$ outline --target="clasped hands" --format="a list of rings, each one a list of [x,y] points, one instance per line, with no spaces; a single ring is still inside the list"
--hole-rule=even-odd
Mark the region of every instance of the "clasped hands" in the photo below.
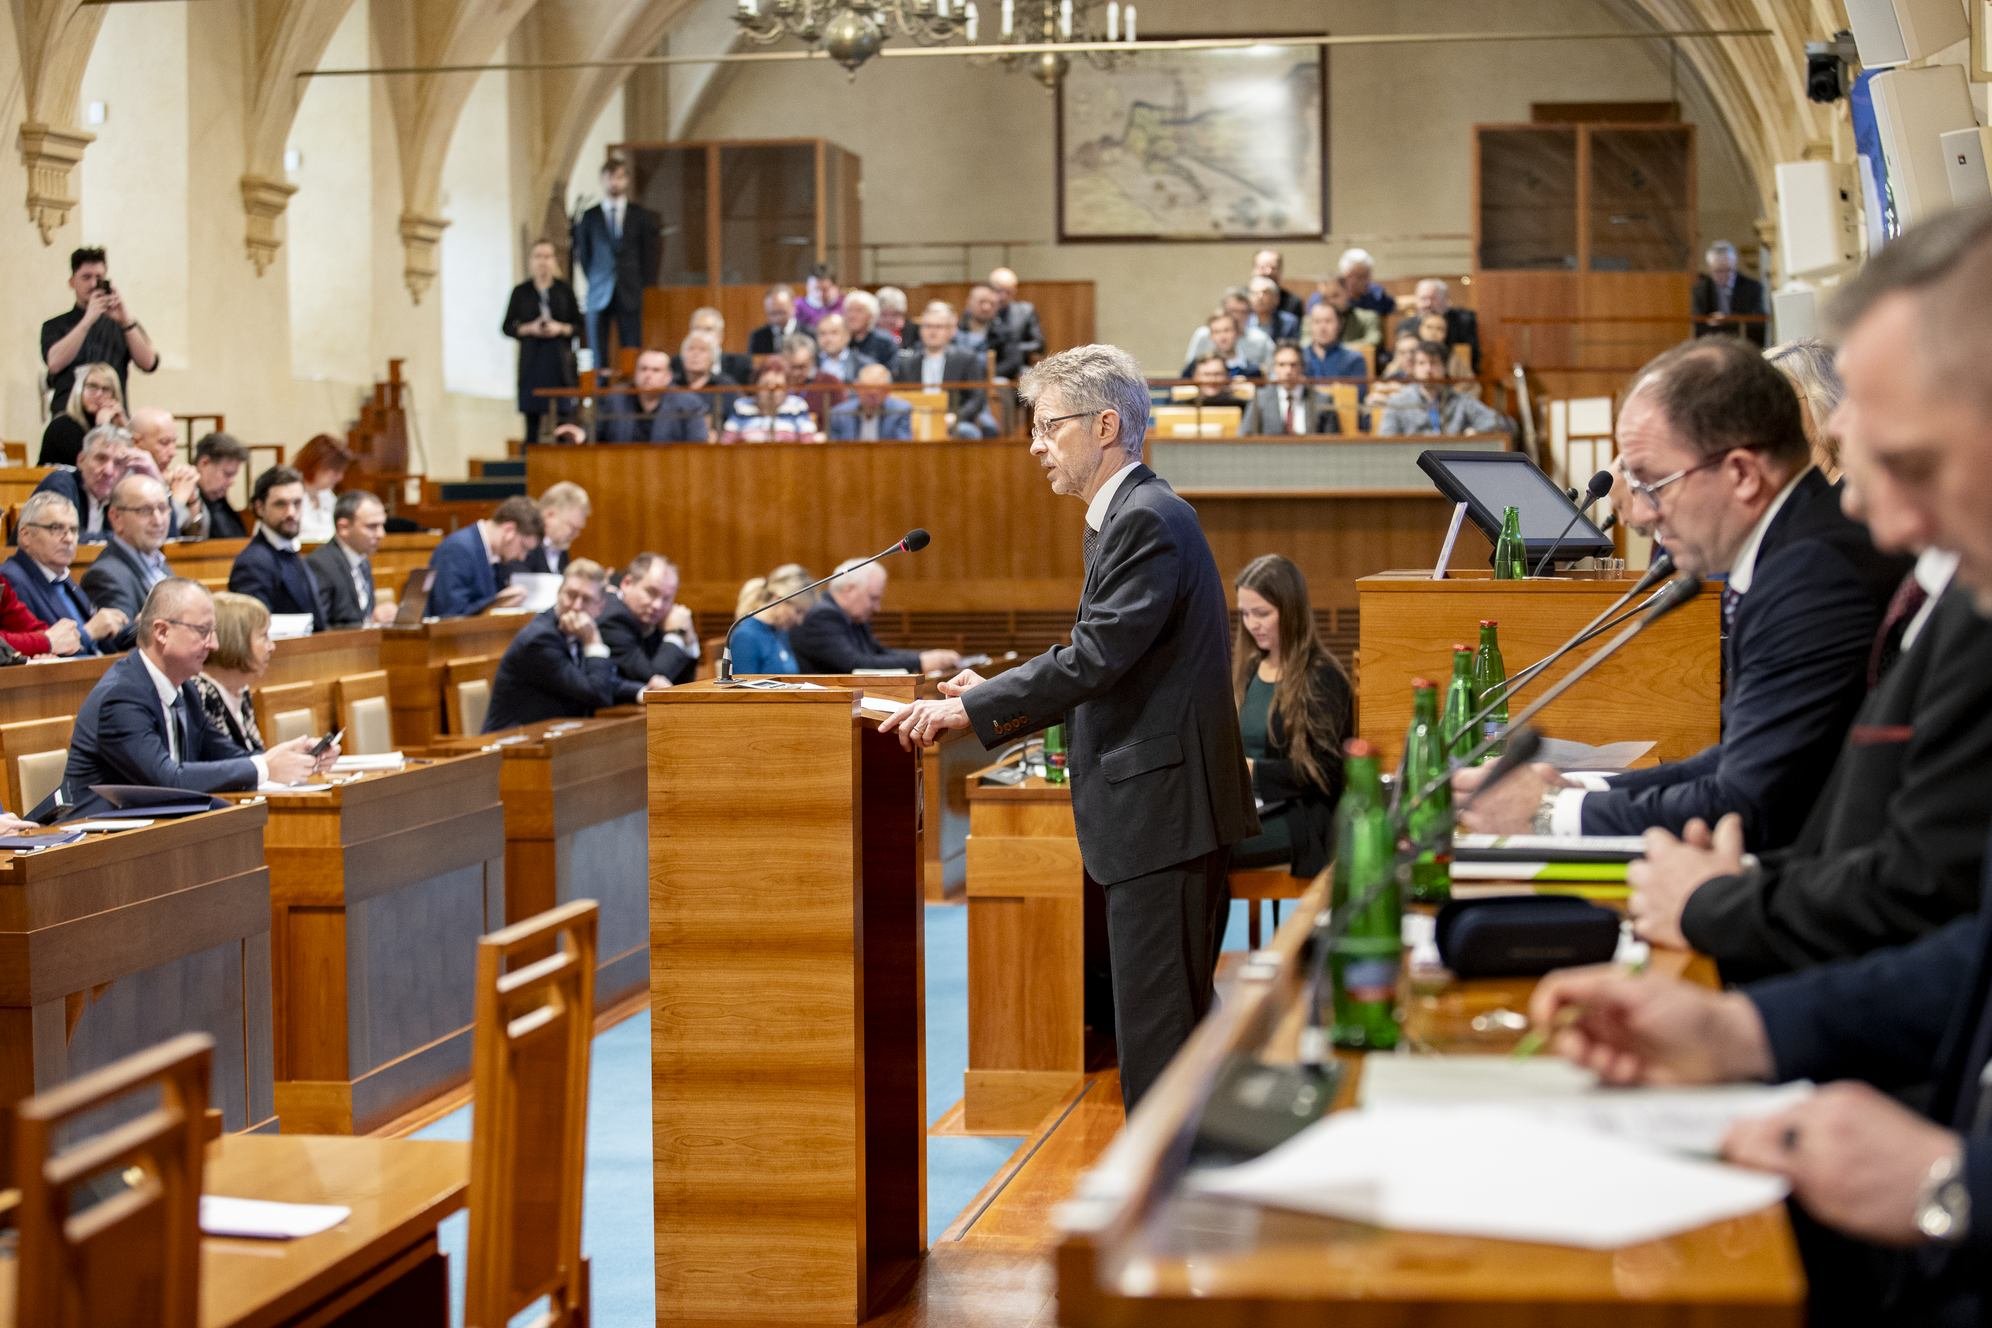
[[[973,670],[964,670],[938,685],[945,699],[914,701],[886,718],[880,724],[880,733],[896,733],[903,747],[908,750],[937,743],[945,732],[970,728],[970,723],[960,694],[987,681]]]

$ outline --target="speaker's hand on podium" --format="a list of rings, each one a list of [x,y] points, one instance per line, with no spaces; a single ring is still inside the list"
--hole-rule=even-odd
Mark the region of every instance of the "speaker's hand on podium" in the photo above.
[[[970,728],[965,706],[959,699],[915,701],[884,719],[880,726],[881,733],[897,733],[902,746],[908,750],[937,743],[946,731]]]
[[[938,688],[944,696],[955,697],[987,680],[972,669],[964,669],[953,677],[938,684]]]

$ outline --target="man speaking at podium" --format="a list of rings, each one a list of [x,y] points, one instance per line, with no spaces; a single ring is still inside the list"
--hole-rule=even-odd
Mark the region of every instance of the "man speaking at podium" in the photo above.
[[[1123,1099],[1132,1111],[1211,1005],[1214,968],[1227,912],[1229,846],[1257,832],[1258,824],[1229,681],[1228,617],[1223,585],[1193,509],[1139,460],[1148,418],[1149,390],[1134,359],[1117,348],[1092,344],[1053,355],[1022,375],[1019,393],[1036,414],[1030,453],[1045,470],[1053,491],[1086,503],[1085,578],[1070,642],[991,680],[965,670],[941,687],[950,699],[915,702],[881,724],[909,746],[934,742],[945,730],[971,728],[987,747],[1066,721],[1073,809],[1086,874],[1104,888]]]

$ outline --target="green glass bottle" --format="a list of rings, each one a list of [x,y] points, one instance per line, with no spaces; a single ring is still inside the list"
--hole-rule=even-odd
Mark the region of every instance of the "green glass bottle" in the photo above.
[[[1468,726],[1478,705],[1472,679],[1474,652],[1472,648],[1457,643],[1453,647],[1453,668],[1445,699],[1443,725],[1450,764],[1460,764],[1478,740],[1478,734]]]
[[[1338,846],[1332,881],[1331,915],[1341,931],[1329,953],[1332,1040],[1339,1048],[1387,1050],[1397,1045],[1400,1023],[1398,984],[1402,955],[1402,901],[1394,879],[1395,841],[1382,795],[1376,753],[1373,745],[1356,738],[1345,745],[1346,788],[1337,812]],[[1375,898],[1351,916],[1347,912],[1375,890]]]
[[[1046,768],[1044,778],[1048,784],[1061,785],[1067,783],[1067,758],[1064,728],[1062,724],[1053,724],[1044,731],[1043,750]]]
[[[1493,574],[1495,579],[1525,579],[1528,574],[1525,544],[1521,536],[1519,509],[1512,505],[1505,507],[1501,531],[1495,548]]]
[[[1412,859],[1410,870],[1410,899],[1420,903],[1442,903],[1450,899],[1450,790],[1446,782],[1451,767],[1439,727],[1436,684],[1426,678],[1413,679],[1413,717],[1405,739],[1404,756],[1405,782],[1399,794],[1402,807],[1434,783],[1438,790],[1405,815],[1406,846],[1425,844]]]
[[[1477,709],[1487,704],[1487,698],[1506,683],[1505,667],[1498,641],[1498,623],[1493,620],[1481,620],[1479,642],[1474,658],[1472,680]],[[1474,737],[1473,746],[1508,726],[1509,713],[1504,696],[1483,719],[1481,732]],[[1480,763],[1491,762],[1501,755],[1504,744],[1497,741],[1484,753]]]

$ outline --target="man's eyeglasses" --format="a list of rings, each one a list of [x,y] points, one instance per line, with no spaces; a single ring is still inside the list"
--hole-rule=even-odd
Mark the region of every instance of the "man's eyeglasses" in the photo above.
[[[176,619],[164,619],[168,623],[182,627],[194,633],[203,640],[216,638],[217,632],[215,623],[198,624]]]
[[[1038,421],[1034,424],[1031,435],[1034,441],[1047,442],[1060,424],[1073,419],[1084,418],[1101,414],[1100,409],[1067,414]]]
[[[44,522],[24,523],[24,528],[46,530],[59,537],[72,537],[80,534],[80,527],[74,524],[68,524]]]
[[[1660,493],[1667,488],[1696,473],[1722,464],[1731,452],[1749,449],[1731,448],[1697,465],[1679,470],[1649,484],[1626,475],[1627,486],[1632,495],[1658,513],[1661,504]]]

